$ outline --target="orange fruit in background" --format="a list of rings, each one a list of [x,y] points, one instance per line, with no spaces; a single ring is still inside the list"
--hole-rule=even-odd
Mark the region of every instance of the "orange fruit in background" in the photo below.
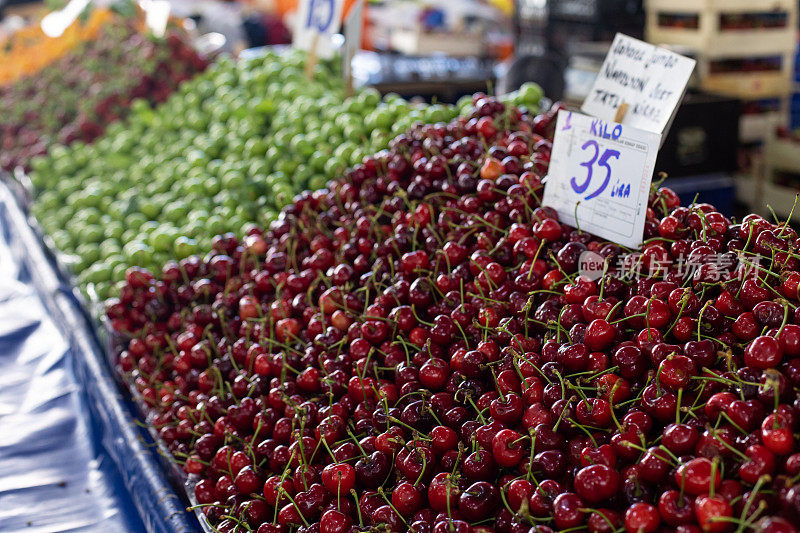
[[[44,34],[38,22],[21,29],[5,40],[0,41],[0,64],[4,65],[0,72],[0,84],[6,84],[28,75],[33,74],[50,64],[80,44],[95,38],[104,24],[114,16],[110,10],[104,9],[95,9],[84,23],[77,19],[60,37],[52,38]]]

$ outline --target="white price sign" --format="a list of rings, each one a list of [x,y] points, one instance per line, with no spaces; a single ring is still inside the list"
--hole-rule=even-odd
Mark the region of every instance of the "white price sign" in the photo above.
[[[145,13],[145,22],[147,26],[153,33],[156,37],[163,37],[165,34],[170,15],[171,5],[168,0],[140,0],[139,4]]]
[[[61,36],[68,27],[72,25],[84,10],[89,6],[90,0],[71,0],[65,7],[59,10],[51,12],[42,18],[41,25],[42,30],[48,37],[55,38]]]
[[[293,40],[293,46],[303,50],[309,51],[316,45],[316,53],[318,57],[328,58],[332,57],[334,52],[333,48],[332,37],[339,29],[343,15],[344,0],[301,0],[298,9]]]
[[[348,87],[348,92],[352,92],[352,61],[356,53],[361,47],[363,19],[363,10],[364,0],[356,0],[349,12],[344,24],[344,29],[345,39],[343,57],[343,74]]]
[[[549,170],[542,204],[555,209],[563,222],[631,248],[639,248],[642,243],[648,197],[661,135],[630,126],[591,117],[578,113],[562,110],[558,116]]]
[[[618,33],[615,37],[597,78],[581,109],[585,113],[609,121],[614,120],[619,107],[624,103],[628,108],[621,123],[664,135],[673,119],[695,65],[695,60]]]

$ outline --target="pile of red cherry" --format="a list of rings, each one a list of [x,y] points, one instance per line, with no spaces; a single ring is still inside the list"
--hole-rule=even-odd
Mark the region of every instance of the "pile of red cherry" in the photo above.
[[[158,279],[143,269],[130,269],[119,299],[108,302],[107,313],[115,330],[129,339],[117,362],[148,404],[152,423],[186,473],[198,479],[193,494],[217,531],[299,532],[406,531],[445,533],[585,531],[594,532],[795,532],[800,513],[800,455],[794,434],[800,419],[800,254],[800,242],[793,228],[750,215],[737,225],[706,204],[681,207],[674,192],[662,188],[650,196],[639,279],[616,268],[624,249],[559,222],[555,212],[539,205],[557,106],[538,117],[477,94],[472,115],[444,124],[417,126],[324,190],[301,194],[267,231],[253,230],[241,240],[229,235],[216,237],[212,253],[168,264]],[[607,259],[608,271],[596,281],[578,273],[580,256],[590,250]],[[678,269],[679,261],[700,265],[687,277]]]

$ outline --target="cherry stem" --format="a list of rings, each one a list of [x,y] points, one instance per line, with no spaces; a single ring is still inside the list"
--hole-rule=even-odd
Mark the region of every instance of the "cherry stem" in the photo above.
[[[749,434],[748,433],[730,418],[730,417],[725,411],[721,411],[720,413],[721,417],[723,417],[740,432],[745,435]]]
[[[706,308],[712,304],[712,300],[708,300],[701,309],[698,315],[697,322],[697,340],[700,341],[701,339],[701,333],[702,319]]]
[[[282,485],[279,490],[281,492],[285,495],[290,502],[296,509],[298,514],[307,528],[309,524],[303,515],[299,507],[289,493],[283,489]]]
[[[709,485],[709,495],[712,499],[715,494],[715,481],[717,474],[718,464],[718,460],[716,456],[712,461],[711,470],[710,480]]]
[[[362,453],[364,457],[368,456],[368,455],[361,445],[359,441],[351,431],[348,427],[346,430],[348,434]]]
[[[350,493],[354,499],[358,518],[360,527],[363,527],[363,518],[360,507],[359,499],[355,489],[350,489]]]
[[[792,217],[796,207],[798,203],[798,194],[796,194],[794,200],[793,206],[788,216],[781,226],[781,229],[777,236],[779,238],[781,238],[789,223]]]
[[[678,457],[674,455],[674,453],[669,450],[665,445],[662,444],[658,446],[658,448],[666,453],[674,461],[676,465],[680,464],[680,461]]]
[[[511,515],[515,515],[516,513],[510,506],[508,502],[507,501],[505,493],[507,491],[505,491],[502,486],[499,491],[500,495],[503,505],[511,514]],[[448,493],[448,517],[449,515],[449,491]]]
[[[385,492],[382,486],[378,487],[378,492],[397,515],[408,528],[408,523],[403,516],[399,512],[388,497]]]
[[[788,321],[789,309],[788,302],[783,298],[781,302],[784,309],[784,315],[782,323],[778,331],[775,336],[777,339],[781,334]],[[795,199],[795,204],[797,201],[797,196]]]
[[[496,389],[502,402],[506,403],[506,399],[501,387],[499,385],[497,381],[497,377],[495,371],[493,367],[490,367],[490,371],[492,375],[495,386]]]
[[[681,298],[681,306],[674,321],[672,323],[664,335],[665,339],[669,335],[676,325],[682,314],[688,304],[689,297],[687,292],[684,292],[684,294]]]
[[[736,533],[742,533],[747,522],[748,512],[762,485],[768,480],[768,476],[761,476],[756,482],[753,488],[750,492],[750,495],[744,505],[740,518],[739,526],[737,529]]]

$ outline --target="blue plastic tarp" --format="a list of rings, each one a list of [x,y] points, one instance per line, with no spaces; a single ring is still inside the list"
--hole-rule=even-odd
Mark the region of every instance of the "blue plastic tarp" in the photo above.
[[[69,287],[60,280],[6,187],[0,183],[0,531],[5,533],[18,531],[50,533],[80,531],[131,532],[148,531],[169,533],[199,530],[196,521],[165,476],[162,464],[146,434],[136,423],[129,403],[119,392],[97,342]]]

